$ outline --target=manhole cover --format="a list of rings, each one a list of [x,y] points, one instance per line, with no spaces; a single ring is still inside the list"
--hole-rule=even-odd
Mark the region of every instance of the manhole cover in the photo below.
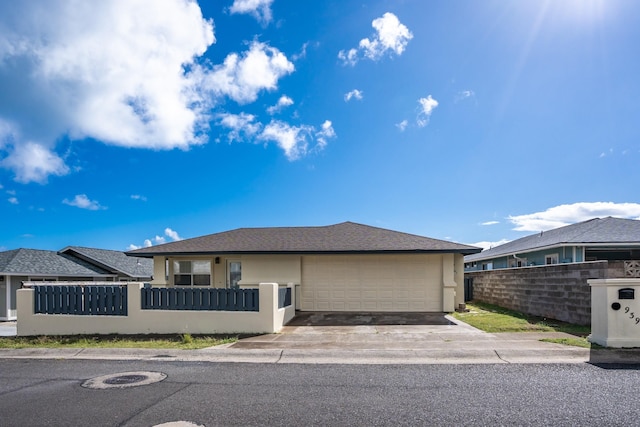
[[[167,376],[166,374],[159,372],[124,372],[126,373],[121,373],[106,375],[90,379],[82,383],[82,387],[94,389],[101,389],[124,388],[140,386],[151,384],[164,380]]]
[[[104,380],[103,382],[110,385],[121,385],[132,384],[140,382],[148,378],[146,375],[120,375]]]
[[[152,427],[205,427],[204,425],[196,424],[192,422],[186,421],[172,421],[174,422],[169,422],[161,424],[158,424]]]

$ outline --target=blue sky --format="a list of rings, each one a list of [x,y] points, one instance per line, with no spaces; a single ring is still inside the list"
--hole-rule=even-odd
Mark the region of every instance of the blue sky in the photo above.
[[[0,215],[0,250],[22,247],[57,250],[69,244],[123,250],[242,227],[323,225],[351,221],[484,247],[597,216],[640,217],[637,187],[640,182],[640,54],[640,2],[633,0],[425,0],[367,1],[219,0],[213,1],[157,0],[83,2],[36,0],[0,4]]]

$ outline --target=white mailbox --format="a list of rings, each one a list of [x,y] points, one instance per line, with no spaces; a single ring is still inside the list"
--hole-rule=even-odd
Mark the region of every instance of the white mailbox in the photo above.
[[[626,347],[640,347],[640,278],[632,279],[597,279],[587,280],[591,288],[591,334],[588,341],[607,347],[621,348]]]

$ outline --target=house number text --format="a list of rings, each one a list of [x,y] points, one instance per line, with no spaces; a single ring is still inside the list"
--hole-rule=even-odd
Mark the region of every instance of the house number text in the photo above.
[[[634,320],[636,325],[640,324],[640,317],[636,317],[634,312],[632,311],[631,311],[629,307],[625,307],[624,312],[629,315],[629,319]]]

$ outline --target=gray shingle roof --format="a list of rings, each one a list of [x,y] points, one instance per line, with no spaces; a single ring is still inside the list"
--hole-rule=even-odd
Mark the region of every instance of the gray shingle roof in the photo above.
[[[608,244],[640,244],[640,221],[620,218],[608,217],[604,218],[596,218],[582,222],[527,236],[473,255],[465,256],[465,262],[482,260],[515,253],[527,252],[541,248],[566,244],[571,245],[585,245],[593,244],[597,245]]]
[[[128,255],[148,257],[155,255],[168,255],[204,253],[210,254],[223,253],[235,254],[248,253],[359,253],[394,252],[431,252],[472,254],[482,250],[475,247],[349,222],[328,226],[308,227],[242,228],[131,251]]]
[[[68,254],[84,260],[117,274],[124,275],[134,278],[150,278],[153,274],[153,260],[129,257],[124,252],[118,251],[83,247],[71,246],[58,251],[62,254]]]
[[[54,251],[27,249],[21,248],[0,253],[0,273],[6,274],[25,275],[58,276],[84,277],[113,276],[110,272],[89,263],[66,254],[60,254]]]

